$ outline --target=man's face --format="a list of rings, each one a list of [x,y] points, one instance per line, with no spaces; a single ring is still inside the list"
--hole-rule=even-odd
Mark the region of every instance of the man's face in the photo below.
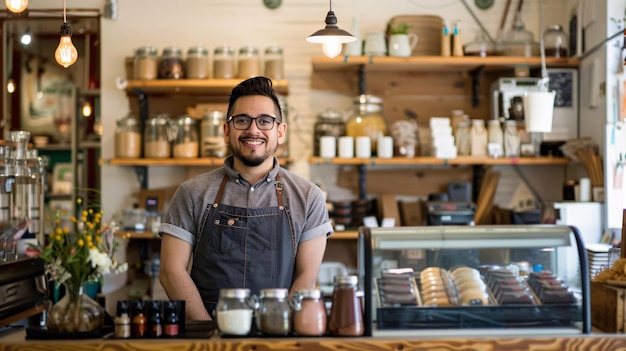
[[[245,130],[241,129],[236,129],[234,125],[237,119],[235,117],[235,121],[231,121],[226,124],[224,128],[225,141],[230,147],[234,156],[242,161],[244,165],[251,167],[260,165],[266,160],[273,157],[279,144],[283,144],[286,130],[286,124],[275,122],[265,124],[269,129],[263,130],[258,127],[258,124],[263,124],[257,119],[252,120],[249,127]],[[273,102],[268,96],[241,96],[233,105],[232,112],[232,116],[245,116],[253,118],[266,117],[273,117],[278,118],[276,109]]]

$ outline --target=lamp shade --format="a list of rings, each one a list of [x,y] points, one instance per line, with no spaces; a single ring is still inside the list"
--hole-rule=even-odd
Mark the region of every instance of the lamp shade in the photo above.
[[[305,39],[309,42],[323,44],[327,42],[331,42],[348,43],[356,40],[356,37],[355,37],[346,31],[341,29],[337,25],[337,19],[333,11],[329,11],[325,20],[326,26],[325,28],[317,31]]]

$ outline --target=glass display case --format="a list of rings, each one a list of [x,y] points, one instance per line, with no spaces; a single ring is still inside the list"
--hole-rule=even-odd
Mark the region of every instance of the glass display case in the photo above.
[[[498,329],[507,334],[587,334],[591,331],[589,289],[589,272],[586,252],[576,227],[556,225],[489,225],[485,226],[436,226],[381,228],[360,228],[358,236],[358,267],[364,294],[365,335],[372,336],[413,335],[450,335],[451,329],[464,334],[493,335],[493,330]]]

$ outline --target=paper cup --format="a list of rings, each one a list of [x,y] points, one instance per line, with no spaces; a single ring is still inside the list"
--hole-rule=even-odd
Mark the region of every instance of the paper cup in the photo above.
[[[549,133],[552,129],[552,124],[554,107],[555,91],[550,92],[525,92],[523,98],[524,116],[525,120],[526,130],[528,132]]]

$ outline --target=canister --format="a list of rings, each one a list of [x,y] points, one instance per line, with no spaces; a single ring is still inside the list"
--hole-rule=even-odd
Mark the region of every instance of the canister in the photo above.
[[[309,336],[320,336],[325,334],[327,326],[327,319],[326,310],[323,298],[322,291],[318,289],[303,289],[295,292],[291,301],[293,312],[293,332],[298,335]]]
[[[227,147],[224,138],[223,129],[224,131],[225,114],[219,111],[212,111],[204,115],[201,124],[201,157],[224,157],[227,151]]]
[[[364,332],[364,324],[362,308],[357,288],[358,284],[358,277],[354,275],[338,275],[334,277],[334,281],[331,310],[328,325],[328,330],[331,335],[336,336],[362,336]]]
[[[270,288],[268,289],[261,289],[261,294],[259,298],[259,304],[256,316],[256,325],[258,329],[263,335],[274,336],[284,336],[289,334],[291,330],[291,308],[288,299],[288,290],[281,288]]]
[[[145,124],[144,133],[144,156],[147,158],[169,158],[171,155],[171,142],[174,137],[171,125],[171,120],[168,114],[160,114],[147,120]]]
[[[115,156],[119,158],[137,158],[141,156],[141,139],[140,122],[130,113],[116,122],[115,139]]]
[[[153,47],[149,46],[143,46],[136,49],[133,59],[133,79],[142,80],[148,80],[157,78],[157,49]]]
[[[194,158],[198,157],[199,151],[198,125],[197,120],[189,116],[185,115],[178,118],[176,130],[176,136],[173,147],[173,157],[178,158]]]
[[[163,49],[162,55],[160,59],[159,66],[159,78],[166,79],[180,79],[184,78],[184,73],[182,52],[180,48],[174,46],[170,46]]]
[[[185,74],[188,79],[204,79],[209,78],[209,62],[208,51],[205,47],[201,46],[193,46],[188,49],[187,53]]]
[[[218,79],[230,79],[235,78],[236,74],[236,69],[235,50],[228,45],[222,45],[214,49],[213,62],[213,78]]]
[[[283,50],[279,45],[273,44],[265,49],[264,58],[264,75],[271,79],[277,80],[284,79],[284,69]]]
[[[248,45],[240,48],[238,58],[238,72],[237,74],[239,78],[244,79],[255,77],[260,75],[261,69],[261,63],[258,49],[252,45]]]
[[[217,325],[219,331],[221,335],[236,336],[244,336],[250,333],[252,324],[253,312],[249,289],[240,288],[234,289],[221,289],[219,293],[219,299],[216,307]]]
[[[351,115],[346,124],[346,132],[348,136],[352,136],[356,141],[358,137],[366,136],[370,138],[371,155],[375,155],[377,148],[377,141],[380,136],[388,135],[388,128],[382,112],[382,99],[376,96],[367,94],[363,94],[356,97],[353,102],[353,109]]]

